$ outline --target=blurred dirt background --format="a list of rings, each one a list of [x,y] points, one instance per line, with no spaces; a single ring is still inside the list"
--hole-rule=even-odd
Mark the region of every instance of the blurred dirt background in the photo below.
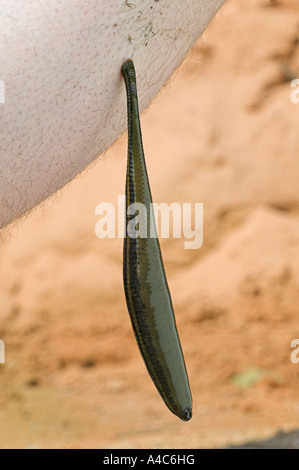
[[[290,81],[299,76],[299,4],[297,0],[230,0],[218,15],[183,64],[142,117],[143,138],[153,196],[156,202],[204,202],[204,244],[200,250],[184,250],[184,239],[162,240],[162,250],[194,398],[194,417],[184,424],[167,410],[149,378],[136,345],[126,307],[122,283],[122,239],[97,239],[95,207],[101,202],[117,203],[117,196],[124,193],[127,138],[125,133],[93,167],[3,236],[0,254],[0,336],[6,345],[6,364],[0,364],[0,448],[178,448],[227,447],[270,438],[278,432],[288,433],[299,428],[299,365],[291,362],[291,341],[299,336],[299,104],[292,103]]]

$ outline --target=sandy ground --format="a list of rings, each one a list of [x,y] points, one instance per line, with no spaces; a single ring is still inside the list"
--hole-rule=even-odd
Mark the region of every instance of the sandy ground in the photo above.
[[[126,307],[122,283],[122,239],[97,239],[95,207],[102,201],[116,204],[118,195],[124,193],[126,162],[126,135],[122,136],[92,168],[2,237],[0,257],[0,337],[5,341],[6,363],[0,365],[0,448],[195,448],[236,446],[246,442],[269,439],[279,431],[288,432],[299,428],[299,365],[291,362],[291,341],[299,336],[299,145],[298,132],[299,104],[292,103],[290,81],[299,76],[299,4],[297,0],[231,0],[217,17],[169,83],[142,117],[143,137],[153,196],[156,202],[204,202],[204,244],[200,250],[184,250],[184,239],[162,240],[163,254],[194,398],[194,417],[184,424],[167,410],[149,378],[136,345]]]

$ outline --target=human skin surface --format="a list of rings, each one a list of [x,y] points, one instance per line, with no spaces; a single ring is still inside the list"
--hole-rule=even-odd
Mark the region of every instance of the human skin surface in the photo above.
[[[121,65],[128,58],[133,59],[137,74],[140,112],[147,106],[180,64],[225,0],[71,0],[6,0],[1,7],[0,24],[0,82],[2,93],[0,99],[0,228],[15,220],[54,193],[77,175],[108,148],[126,128],[126,101],[124,84],[121,74]]]

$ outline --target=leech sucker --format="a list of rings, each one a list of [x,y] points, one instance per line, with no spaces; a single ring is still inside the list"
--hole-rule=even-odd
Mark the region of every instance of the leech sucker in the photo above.
[[[158,237],[150,237],[150,229],[156,233],[155,220],[151,209],[152,199],[144,156],[140,123],[135,68],[132,60],[126,60],[121,69],[125,81],[127,97],[128,131],[128,155],[126,185],[126,233],[124,241],[124,261],[123,266],[124,286],[127,305],[133,328],[140,351],[153,382],[168,408],[176,415],[184,421],[190,420],[192,416],[192,398],[184,359],[178,334],[169,290],[164,269]],[[128,225],[137,215],[131,211],[128,215],[128,209],[130,204],[142,204],[146,209],[145,213],[140,210],[138,216],[139,223],[138,227],[140,231],[140,224],[144,223],[147,231],[147,236],[142,237],[131,231],[128,235]]]

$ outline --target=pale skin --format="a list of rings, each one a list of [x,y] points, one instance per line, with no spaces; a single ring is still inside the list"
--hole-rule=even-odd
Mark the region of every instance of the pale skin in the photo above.
[[[126,102],[124,85],[120,70],[123,62],[129,58],[133,59],[138,76],[139,103],[141,111],[147,106],[180,64],[225,0],[84,0],[30,0],[6,0],[0,14],[0,91],[0,209],[0,228],[15,220],[54,193],[77,175],[108,148],[126,128]]]

